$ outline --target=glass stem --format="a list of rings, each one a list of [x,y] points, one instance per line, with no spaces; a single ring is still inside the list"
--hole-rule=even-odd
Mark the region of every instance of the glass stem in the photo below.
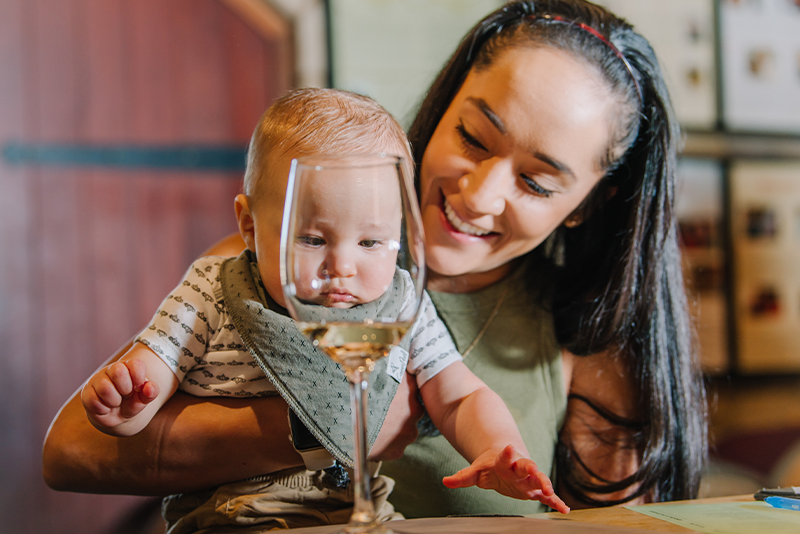
[[[370,479],[367,461],[367,404],[369,371],[362,368],[348,374],[351,392],[351,402],[353,410],[354,433],[356,438],[354,450],[354,476],[355,480],[354,491],[354,506],[349,525],[371,525],[377,523],[377,515],[371,497]]]

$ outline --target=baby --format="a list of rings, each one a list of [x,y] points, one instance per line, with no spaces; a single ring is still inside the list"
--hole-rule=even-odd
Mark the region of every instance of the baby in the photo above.
[[[237,299],[224,298],[223,267],[233,260],[251,268],[253,293],[278,324],[289,325],[279,269],[280,232],[287,177],[293,158],[320,153],[391,153],[411,161],[409,146],[400,126],[381,106],[366,97],[330,89],[295,90],[277,101],[263,116],[250,142],[244,192],[235,199],[236,218],[248,250],[234,260],[208,256],[193,263],[180,285],[165,299],[152,322],[121,360],[95,373],[80,394],[89,419],[99,430],[118,437],[139,433],[177,388],[195,395],[267,396],[281,390],[268,381],[251,354],[277,354],[300,333],[285,326],[269,337],[238,331],[229,308],[237,307]],[[443,481],[450,488],[478,485],[518,499],[536,499],[566,514],[568,507],[554,494],[551,482],[531,461],[513,419],[501,399],[467,369],[426,293],[419,314],[408,335],[412,355],[404,366],[416,379],[425,407],[437,428],[472,465]],[[317,181],[306,195],[314,204],[301,215],[299,238],[307,260],[298,280],[298,297],[307,303],[353,311],[381,297],[396,278],[395,253],[390,243],[399,236],[400,208],[389,199],[378,210],[388,222],[383,229],[364,233],[364,225],[370,223],[352,188],[337,187],[335,182]],[[163,510],[172,533],[191,532],[205,525],[259,525],[263,528],[289,528],[348,521],[352,506],[352,491],[333,483],[320,462],[224,486],[200,495],[167,497]],[[397,518],[386,499],[394,482],[377,475],[371,481],[372,495],[380,519]],[[286,440],[285,434],[273,435],[264,439]]]

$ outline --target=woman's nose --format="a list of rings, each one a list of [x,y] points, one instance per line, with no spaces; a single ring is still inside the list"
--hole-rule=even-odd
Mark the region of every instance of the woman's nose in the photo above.
[[[326,256],[322,271],[323,278],[346,278],[355,276],[357,272],[355,262],[352,254],[349,254],[345,247],[337,247],[330,250]]]
[[[508,185],[513,182],[513,174],[507,162],[498,158],[492,158],[483,161],[471,172],[461,178],[458,183],[466,208],[476,215],[499,215],[504,212]]]

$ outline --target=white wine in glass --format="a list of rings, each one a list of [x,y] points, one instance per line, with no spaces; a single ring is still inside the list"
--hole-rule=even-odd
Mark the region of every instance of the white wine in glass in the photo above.
[[[386,533],[391,531],[379,523],[371,498],[367,461],[367,404],[370,373],[376,363],[398,345],[416,317],[424,289],[424,246],[418,205],[407,163],[402,158],[388,155],[351,154],[310,156],[293,160],[288,184],[281,238],[281,275],[288,310],[304,334],[344,370],[350,386],[354,433],[354,508],[350,521],[342,533]]]

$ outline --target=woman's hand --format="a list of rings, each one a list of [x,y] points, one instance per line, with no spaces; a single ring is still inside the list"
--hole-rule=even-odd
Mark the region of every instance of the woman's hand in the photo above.
[[[400,384],[387,414],[380,432],[370,452],[370,460],[377,461],[383,461],[396,460],[402,456],[406,447],[415,441],[418,436],[417,423],[423,415],[423,408],[419,400],[419,395],[415,376],[404,373],[404,377]]]
[[[498,454],[496,450],[490,450],[481,455],[468,467],[443,479],[444,485],[452,489],[475,486],[485,489],[493,490],[505,496],[523,500],[536,500],[562,513],[569,513],[569,508],[554,492],[552,483],[546,475],[540,471],[534,462],[519,453],[512,445],[508,445]]]

